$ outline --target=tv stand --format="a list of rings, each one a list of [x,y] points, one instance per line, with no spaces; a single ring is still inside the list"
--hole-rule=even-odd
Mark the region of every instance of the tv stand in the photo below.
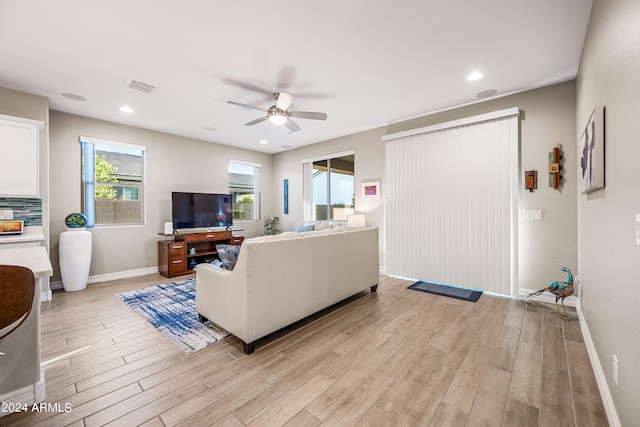
[[[240,245],[245,238],[242,236],[233,236],[231,231],[208,231],[204,232],[180,233],[171,235],[161,234],[167,238],[173,238],[173,241],[158,241],[158,270],[160,274],[166,277],[174,277],[193,273],[193,267],[200,263],[211,262],[217,258],[217,254],[216,245],[223,244]]]

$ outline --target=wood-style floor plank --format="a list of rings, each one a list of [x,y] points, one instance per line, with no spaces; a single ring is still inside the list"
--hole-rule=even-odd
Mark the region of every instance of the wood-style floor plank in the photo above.
[[[539,407],[541,372],[541,345],[533,345],[526,342],[520,342],[518,345],[509,391],[510,397],[535,408]]]
[[[511,374],[503,370],[491,367],[487,367],[484,372],[477,394],[467,418],[466,426],[470,427],[479,426],[496,426],[501,424],[505,410]]]
[[[90,285],[81,292],[54,291],[53,300],[42,304],[42,358],[46,376],[46,404],[70,405],[70,411],[10,414],[0,419],[0,427],[29,426],[189,426],[354,426],[490,426],[607,425],[606,416],[578,322],[564,320],[553,314],[556,306],[483,294],[476,304],[406,289],[411,281],[381,276],[377,293],[363,292],[258,341],[255,353],[244,355],[241,342],[233,336],[193,354],[186,354],[124,304],[115,294],[171,281],[157,274]]]

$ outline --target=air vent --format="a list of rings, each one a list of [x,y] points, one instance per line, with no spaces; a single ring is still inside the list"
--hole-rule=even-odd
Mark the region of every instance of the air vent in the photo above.
[[[157,87],[138,81],[131,79],[129,79],[125,84],[124,86],[129,89],[140,92],[144,93],[149,94],[153,93],[157,88]]]

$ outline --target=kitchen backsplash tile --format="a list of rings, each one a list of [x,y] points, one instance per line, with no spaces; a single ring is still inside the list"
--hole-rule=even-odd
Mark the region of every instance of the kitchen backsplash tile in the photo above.
[[[25,226],[42,226],[42,200],[37,198],[6,198],[0,197],[0,209],[9,209],[13,210],[13,220],[23,220]]]

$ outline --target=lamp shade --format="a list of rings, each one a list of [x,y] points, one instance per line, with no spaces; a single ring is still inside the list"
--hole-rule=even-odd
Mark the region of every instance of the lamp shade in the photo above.
[[[347,216],[347,226],[352,227],[366,227],[365,215],[363,214],[351,214]]]

